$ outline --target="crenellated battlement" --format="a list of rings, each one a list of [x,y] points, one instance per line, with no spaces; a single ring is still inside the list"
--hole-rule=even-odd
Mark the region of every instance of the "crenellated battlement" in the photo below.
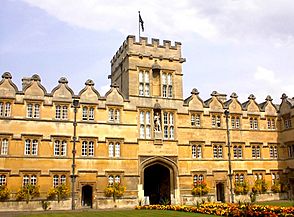
[[[163,40],[161,44],[159,39],[157,39],[151,38],[151,42],[150,43],[147,37],[140,37],[138,42],[137,40],[136,42],[136,37],[133,35],[129,35],[126,40],[125,40],[111,60],[111,64],[114,65],[117,60],[126,55],[131,55],[143,57],[148,57],[164,59],[175,60],[181,61],[183,59],[181,56],[181,42],[174,42],[173,46],[170,40]]]

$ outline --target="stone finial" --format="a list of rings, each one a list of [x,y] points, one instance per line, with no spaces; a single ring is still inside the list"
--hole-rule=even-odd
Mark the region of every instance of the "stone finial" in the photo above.
[[[36,81],[42,82],[41,81],[40,76],[38,74],[34,74],[31,78],[31,80]]]
[[[110,87],[113,88],[119,88],[119,85],[115,82],[111,84]]]
[[[269,95],[268,95],[265,100],[268,101],[272,101],[273,100],[271,96]]]
[[[61,77],[58,82],[62,84],[67,84],[68,82],[67,78],[63,77]]]
[[[238,98],[238,95],[234,92],[229,96],[232,98]]]
[[[89,79],[85,82],[85,85],[90,86],[94,86],[95,82],[94,84],[93,80]]]
[[[2,78],[7,79],[12,79],[12,77],[10,73],[11,72],[4,72],[2,76]]]
[[[248,98],[250,100],[255,100],[257,98],[252,94],[250,94]]]
[[[211,96],[218,96],[220,94],[216,91],[213,91],[211,94]]]
[[[287,99],[289,97],[284,93],[283,92],[281,99]]]
[[[199,93],[199,91],[195,88],[193,88],[191,92],[191,94],[198,95]]]

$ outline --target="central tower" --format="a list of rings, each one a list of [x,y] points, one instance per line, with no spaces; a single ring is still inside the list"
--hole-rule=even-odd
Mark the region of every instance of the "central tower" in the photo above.
[[[148,43],[148,39],[145,37],[140,37],[139,42],[136,42],[135,36],[128,36],[114,56],[111,61],[111,74],[109,77],[111,80],[111,84],[116,83],[126,98],[135,97],[145,97],[183,100],[182,77],[182,63],[186,61],[181,55],[181,43],[176,41],[174,45],[171,45],[171,41],[163,40],[163,44],[160,44],[158,39],[151,39],[151,43]]]

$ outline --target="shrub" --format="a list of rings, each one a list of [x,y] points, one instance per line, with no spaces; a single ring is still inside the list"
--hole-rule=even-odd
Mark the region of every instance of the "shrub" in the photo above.
[[[235,183],[234,192],[237,195],[246,195],[249,191],[249,186],[247,182],[246,181],[244,182],[237,182]]]
[[[26,201],[28,204],[30,200],[34,198],[39,196],[40,194],[39,190],[39,186],[34,185],[30,184],[28,184],[24,186],[17,192],[16,196],[16,200],[26,200]]]
[[[260,193],[264,193],[266,192],[268,187],[266,183],[265,184],[265,180],[261,179],[257,179],[259,180],[256,180],[253,187],[252,188],[252,192],[262,194]]]
[[[275,193],[280,193],[281,191],[281,186],[280,182],[276,180],[272,186],[271,187],[271,191]]]
[[[117,198],[122,197],[124,193],[126,189],[127,188],[123,186],[119,183],[115,183],[111,185],[109,185],[105,188],[104,193],[106,197],[113,197],[113,200],[115,203],[116,199]]]
[[[193,196],[200,196],[207,195],[208,193],[208,188],[206,183],[202,181],[198,182],[195,184],[194,185],[191,192]]]
[[[64,184],[60,185],[54,188],[50,189],[49,190],[47,194],[47,199],[52,200],[57,199],[58,201],[59,204],[60,200],[62,200],[66,199],[69,195],[70,191],[69,192],[69,187]]]
[[[0,188],[0,201],[4,201],[8,199],[9,199],[10,193],[10,192],[6,185],[1,185]]]

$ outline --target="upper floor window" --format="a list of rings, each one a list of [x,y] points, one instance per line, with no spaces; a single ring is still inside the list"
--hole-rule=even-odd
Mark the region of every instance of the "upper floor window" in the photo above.
[[[170,73],[163,73],[162,76],[162,96],[165,98],[172,98],[173,96],[173,89],[172,74]]]
[[[269,146],[270,158],[278,158],[278,155],[277,146],[271,145],[273,146]]]
[[[56,119],[60,119],[64,120],[68,119],[68,106],[66,105],[56,105],[56,110],[55,117]]]
[[[40,116],[40,104],[34,103],[28,103],[27,106],[27,117],[30,118],[39,118]]]
[[[60,141],[62,140],[55,140],[54,143],[54,156],[66,156],[67,144],[68,143],[64,140]]]
[[[9,102],[5,102],[1,101],[0,104],[0,117],[10,117],[11,115],[11,103]]]
[[[198,159],[202,158],[202,146],[200,145],[192,145],[192,158],[198,158]]]
[[[109,122],[119,123],[120,121],[120,110],[118,109],[113,108],[109,108],[109,113],[108,118]]]
[[[27,155],[37,155],[38,151],[38,140],[34,139],[30,140],[32,139],[26,139],[25,142],[25,149],[24,154]]]
[[[201,127],[200,126],[201,124],[200,119],[200,115],[198,114],[191,114],[191,126]]]
[[[145,70],[141,70],[139,73],[139,95],[142,96],[150,96],[150,86],[149,71]]]
[[[6,138],[0,138],[0,150],[1,150],[0,154],[2,155],[6,155],[8,154],[8,150],[9,140]]]
[[[294,144],[290,145],[288,147],[288,154],[289,158],[294,158]]]
[[[212,127],[216,128],[220,128],[221,126],[221,117],[218,115],[212,115]]]
[[[223,146],[221,145],[213,145],[213,152],[214,158],[223,158]]]
[[[33,175],[24,175],[23,178],[23,186],[25,186],[29,184],[34,185],[38,184],[37,183],[37,177],[34,173]]]
[[[261,158],[261,149],[259,145],[255,145],[253,146],[252,147],[252,158],[258,159]]]
[[[194,175],[193,178],[193,184],[195,185],[199,183],[202,183],[204,180],[204,176],[201,174],[197,175]]]
[[[147,138],[147,139],[151,138],[151,122],[150,111],[140,111],[140,138]]]
[[[120,157],[121,153],[120,147],[120,143],[119,142],[115,142],[114,144],[114,142],[110,142],[108,146],[109,157]]]
[[[53,178],[53,187],[55,188],[61,185],[66,184],[66,176],[64,175],[54,175]]]
[[[90,157],[94,156],[94,142],[92,141],[83,141],[82,144],[82,156],[92,156]]]
[[[255,130],[259,129],[258,128],[258,119],[256,118],[252,118],[251,116],[250,121],[250,129]]]
[[[82,115],[82,119],[85,120],[94,120],[94,111],[95,111],[94,107],[90,107],[84,106],[82,112],[83,112]]]
[[[1,174],[0,177],[0,186],[7,184],[6,183],[6,175]]]
[[[233,148],[234,158],[237,159],[242,158],[242,147],[240,144],[239,146],[235,145]]]
[[[292,127],[291,118],[290,114],[285,115],[283,116],[284,126],[285,129],[288,129]]]
[[[276,125],[275,118],[267,118],[267,129],[276,129]]]
[[[238,116],[232,116],[231,119],[231,125],[232,129],[240,129],[240,117]]]
[[[164,139],[174,139],[174,114],[171,112],[164,112],[163,115],[163,125],[164,135]]]

